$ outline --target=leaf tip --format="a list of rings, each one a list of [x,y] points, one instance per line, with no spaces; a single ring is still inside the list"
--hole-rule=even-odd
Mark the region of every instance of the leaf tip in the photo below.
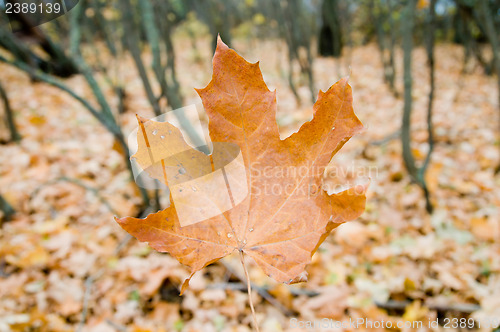
[[[217,39],[217,44],[216,51],[220,49],[226,49],[230,48],[222,41],[220,34],[218,34]]]
[[[201,97],[203,93],[208,87],[208,86],[204,88],[194,88],[194,89],[199,96]]]
[[[139,124],[140,125],[145,123],[150,120],[148,119],[143,117],[137,114],[136,115],[137,120]]]
[[[348,86],[349,86],[350,74],[348,76],[344,77],[341,79],[340,79],[338,83],[342,84],[344,88]]]
[[[182,296],[187,289],[189,285],[190,280],[193,275],[192,273],[188,278],[185,279],[181,287],[180,294],[178,295]]]
[[[116,216],[114,216],[114,220],[121,226],[123,225],[124,221],[124,219],[126,219],[126,217],[124,218],[119,218]]]

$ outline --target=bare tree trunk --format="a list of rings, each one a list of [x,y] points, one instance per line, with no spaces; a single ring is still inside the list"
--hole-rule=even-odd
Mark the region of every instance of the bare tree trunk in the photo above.
[[[140,41],[136,24],[134,24],[134,17],[133,13],[135,12],[130,0],[121,0],[122,7],[123,23],[125,34],[126,43],[129,51],[132,56],[137,69],[142,81],[148,99],[153,109],[156,116],[161,115],[161,109],[157,98],[154,93],[143,62],[141,56]]]
[[[102,0],[90,0],[91,3],[94,9],[96,25],[102,36],[110,52],[113,56],[117,56],[117,50],[115,45],[110,36],[110,22],[111,20],[106,19],[103,14],[105,7],[101,1]],[[103,2],[106,3],[106,1]]]
[[[435,70],[434,49],[435,39],[436,17],[435,12],[436,0],[431,0],[429,10],[430,10],[428,27],[427,56],[428,60],[429,72],[430,88],[428,100],[427,125],[428,125],[428,141],[429,149],[424,162],[418,173],[419,182],[425,194],[426,202],[426,208],[429,213],[432,213],[433,207],[430,201],[430,196],[425,179],[425,173],[429,165],[434,147],[434,131],[432,119],[435,84]]]
[[[395,35],[395,31],[393,13],[393,7],[392,0],[387,0],[387,7],[382,3],[376,0],[372,0],[370,6],[375,9],[373,15],[374,17],[376,34],[382,62],[383,68],[384,81],[389,87],[394,96],[398,98],[398,94],[395,88],[395,72],[396,74],[394,55]],[[385,33],[384,24],[388,21],[390,28],[389,36]]]
[[[460,19],[461,19],[463,27],[463,36],[458,36],[463,39],[463,41],[466,45],[473,53],[477,61],[481,66],[484,70],[487,75],[491,75],[492,69],[491,64],[486,61],[481,51],[480,45],[476,39],[471,32],[472,30],[471,25],[474,24],[476,29],[477,28],[485,33],[486,36],[485,28],[483,27],[482,20],[477,17],[477,13],[475,13],[474,8],[466,2],[461,0],[455,0]]]
[[[84,12],[84,0],[81,0],[79,4],[75,6],[69,15],[70,26],[69,41],[69,48],[71,56],[77,56],[80,49],[81,37],[81,24]]]
[[[314,87],[313,64],[313,59],[312,57],[310,45],[309,45],[305,48],[306,50],[306,59],[303,59],[302,62],[301,69],[302,67],[302,72],[306,74],[308,79],[308,84],[309,90],[311,94],[311,100],[313,104],[315,103],[316,99],[316,92]]]
[[[399,96],[398,92],[395,86],[396,70],[395,61],[395,50],[394,50],[396,42],[396,31],[393,12],[394,12],[393,0],[387,0],[388,4],[389,16],[390,34],[389,51],[389,62],[388,60],[389,73],[388,74],[389,86],[392,92],[396,98]]]
[[[49,58],[44,64],[49,66],[46,68],[37,62],[35,62],[40,69],[48,73],[52,73],[57,76],[62,77],[69,77],[78,73],[78,69],[75,65],[71,57],[67,55],[62,47],[58,44],[53,42],[50,36],[38,27],[34,27],[30,18],[29,14],[13,12],[8,19],[15,20],[18,27],[18,32],[22,35],[28,35],[32,42],[38,45]],[[11,36],[7,36],[17,39],[13,34],[9,32]],[[0,45],[4,43],[0,40]],[[19,3],[23,1],[15,1]],[[3,40],[6,36],[2,36]]]
[[[372,0],[371,6],[373,9],[374,22],[376,31],[377,39],[377,44],[379,48],[383,69],[384,80],[387,84],[388,80],[387,71],[388,63],[386,59],[386,40],[383,27],[384,23],[384,11],[381,3],[376,0]]]
[[[0,97],[2,98],[5,112],[6,119],[6,123],[9,129],[10,133],[11,141],[14,142],[18,142],[21,138],[21,136],[18,131],[16,126],[12,109],[11,109],[7,94],[2,85],[0,81]]]
[[[153,69],[156,78],[161,88],[161,94],[158,98],[150,99],[150,102],[155,110],[156,115],[156,106],[159,111],[159,101],[162,97],[166,97],[168,103],[172,109],[177,109],[183,106],[175,70],[175,56],[174,47],[171,38],[171,25],[165,24],[163,29],[164,41],[166,52],[166,66],[162,66],[162,60],[160,48],[160,24],[155,24],[155,17],[153,7],[149,1],[141,1],[139,3],[142,20],[148,41],[150,45],[153,56]],[[208,154],[209,152],[205,142],[196,132],[187,118],[184,113],[176,112],[175,115],[183,129],[187,134],[195,146],[200,150]],[[145,72],[141,77],[146,81],[145,88],[152,86]],[[136,64],[143,66],[139,50],[138,58]],[[167,80],[167,70],[170,75]],[[168,10],[161,10],[166,14]],[[160,7],[159,9],[166,9]]]
[[[404,68],[404,108],[401,137],[402,141],[403,157],[405,166],[413,181],[415,182],[423,189],[426,201],[426,209],[430,214],[433,210],[428,189],[422,173],[416,165],[414,157],[411,148],[411,124],[412,102],[412,74],[411,70],[413,42],[414,15],[416,4],[416,0],[408,0],[402,14],[402,20],[403,24],[402,31],[403,36]]]
[[[288,81],[290,89],[292,92],[295,98],[297,105],[301,105],[302,102],[300,97],[295,86],[293,74],[293,64],[294,58],[290,49],[290,46],[288,45],[289,50],[288,51]]]
[[[468,71],[468,67],[469,61],[471,57],[473,48],[470,33],[467,26],[467,20],[465,15],[463,11],[460,7],[457,7],[457,11],[454,16],[455,42],[458,42],[462,44],[464,49],[464,53],[463,66],[461,74],[466,74]]]
[[[0,61],[12,65],[29,74],[35,79],[45,82],[60,89],[68,94],[84,106],[114,137],[123,149],[125,162],[133,181],[133,174],[128,147],[120,127],[115,118],[104,96],[100,87],[82,58],[77,59],[75,63],[79,63],[79,70],[84,76],[96,99],[101,107],[101,110],[96,109],[86,100],[77,94],[67,86],[58,80],[43,72],[39,71],[34,71],[32,67],[22,61],[16,60],[10,61],[0,55]],[[142,187],[138,187],[143,199],[144,206],[149,206],[149,197],[146,190]]]
[[[495,69],[497,77],[498,94],[499,122],[498,134],[500,135],[500,49],[498,41],[498,34],[495,30],[495,27],[492,15],[490,10],[488,7],[488,0],[480,0],[480,11],[481,17],[484,23],[486,35],[491,45],[493,53],[493,62]],[[500,173],[500,162],[495,171],[495,173]]]
[[[162,90],[162,94],[164,94],[166,89],[168,88],[162,63],[160,47],[160,43],[159,32],[156,26],[155,21],[154,12],[150,1],[139,1],[140,12],[141,16],[141,20],[145,30],[147,39],[153,56],[153,60],[152,67],[157,80]],[[138,47],[140,45],[133,45]],[[157,100],[160,98],[154,98]]]
[[[301,73],[306,75],[308,79],[308,85],[311,95],[311,99],[314,104],[316,96],[314,87],[313,66],[313,61],[310,49],[310,43],[313,34],[307,22],[308,18],[305,13],[305,9],[302,2],[298,0],[293,0],[286,2],[278,2],[275,4],[277,13],[275,14],[280,25],[282,34],[287,44],[289,53],[289,67],[291,72],[293,65],[293,61],[297,60],[301,69]],[[290,87],[296,98],[298,104],[300,104],[300,99],[293,82],[293,73],[289,72],[289,81]],[[305,49],[306,57],[301,56],[300,48]]]
[[[322,56],[332,56],[336,58],[340,57],[342,53],[342,33],[339,9],[338,0],[324,0],[321,8],[322,24],[319,36],[319,54]]]
[[[344,32],[345,40],[345,45],[347,46],[347,50],[345,53],[345,59],[346,69],[350,70],[352,62],[353,46],[354,46],[353,41],[353,16],[350,12],[350,8],[351,2],[345,1],[341,7],[341,23],[345,28],[345,34]]]
[[[404,55],[403,61],[404,69],[404,108],[402,128],[402,136],[403,157],[405,166],[412,177],[416,174],[415,160],[411,151],[411,123],[412,101],[412,75],[411,70],[413,42],[413,11],[415,10],[416,0],[407,0],[407,4],[403,11],[403,21],[402,32],[403,44],[402,44]]]

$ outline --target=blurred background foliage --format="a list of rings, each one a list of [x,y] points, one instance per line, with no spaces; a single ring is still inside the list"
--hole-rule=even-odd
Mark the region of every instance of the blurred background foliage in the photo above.
[[[374,42],[378,45],[383,66],[381,74],[395,96],[403,93],[405,102],[402,127],[403,156],[407,170],[414,181],[422,187],[427,201],[427,211],[433,211],[424,177],[432,149],[432,106],[434,90],[434,43],[454,43],[463,46],[463,72],[470,70],[471,59],[480,66],[485,75],[496,75],[500,92],[500,58],[499,54],[500,0],[358,0],[354,1],[334,0],[247,0],[243,1],[229,0],[155,0],[147,1],[125,0],[80,0],[79,4],[63,19],[55,19],[42,26],[34,27],[35,15],[19,13],[8,16],[0,11],[0,48],[4,50],[0,59],[25,71],[35,80],[40,80],[59,87],[74,96],[109,130],[124,149],[126,145],[115,114],[123,112],[123,102],[119,103],[118,113],[112,110],[93,74],[97,71],[106,73],[119,99],[125,98],[125,88],[119,80],[109,78],[113,61],[128,53],[132,56],[151,107],[156,115],[161,114],[165,105],[175,109],[183,106],[183,97],[177,76],[175,60],[179,53],[172,40],[173,34],[191,42],[192,51],[200,61],[197,40],[208,38],[214,51],[218,34],[229,46],[236,39],[246,40],[249,45],[267,40],[282,41],[288,60],[285,76],[298,106],[304,101],[297,91],[300,84],[308,87],[311,102],[315,101],[316,92],[313,64],[316,57],[342,57],[350,65],[352,48]],[[399,48],[408,56],[418,46],[424,46],[427,50],[431,90],[429,94],[428,120],[430,152],[422,166],[417,166],[410,150],[411,84],[411,56],[404,57],[404,92],[396,88],[396,71],[395,50]],[[57,79],[69,77],[76,74],[83,74],[98,101],[98,107],[89,104]],[[21,137],[16,129],[11,112],[7,110],[5,118],[13,141]],[[111,58],[103,61],[101,51],[93,47],[97,42],[103,42]],[[144,59],[145,50],[151,51],[153,76],[147,75],[148,67]],[[184,129],[190,132],[187,118],[179,119]],[[141,189],[145,205],[148,198],[147,193]],[[8,95],[1,93],[7,107]],[[154,91],[156,83],[161,87],[160,92]],[[196,142],[195,134],[191,133],[191,137]]]

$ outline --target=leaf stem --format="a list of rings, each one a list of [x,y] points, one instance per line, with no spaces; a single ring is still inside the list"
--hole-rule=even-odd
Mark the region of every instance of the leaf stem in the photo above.
[[[252,297],[252,290],[249,275],[244,262],[244,257],[243,250],[239,250],[239,254],[242,266],[243,266],[244,272],[246,277],[247,287],[249,299],[250,308],[251,308],[254,325],[255,331],[260,332],[253,304]]]

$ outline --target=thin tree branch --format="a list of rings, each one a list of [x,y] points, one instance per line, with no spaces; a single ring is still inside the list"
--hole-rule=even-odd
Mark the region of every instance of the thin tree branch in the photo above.
[[[3,87],[3,86],[0,81],[0,97],[3,101],[6,118],[6,122],[10,132],[11,141],[14,142],[18,142],[21,138],[21,136],[18,131],[15,123],[14,116],[13,112],[10,106],[9,100],[6,92]]]
[[[103,94],[89,69],[85,64],[81,65],[82,72],[103,110],[99,111],[95,108],[86,100],[77,94],[60,81],[45,73],[40,71],[36,71],[26,64],[18,60],[8,60],[0,55],[0,61],[14,66],[28,73],[33,77],[50,85],[54,86],[67,93],[80,103],[102,124],[103,124],[119,143],[123,149],[125,162],[133,181],[133,174],[128,147],[120,127],[119,127]],[[149,205],[149,197],[145,189],[139,186],[138,187],[145,205]]]

